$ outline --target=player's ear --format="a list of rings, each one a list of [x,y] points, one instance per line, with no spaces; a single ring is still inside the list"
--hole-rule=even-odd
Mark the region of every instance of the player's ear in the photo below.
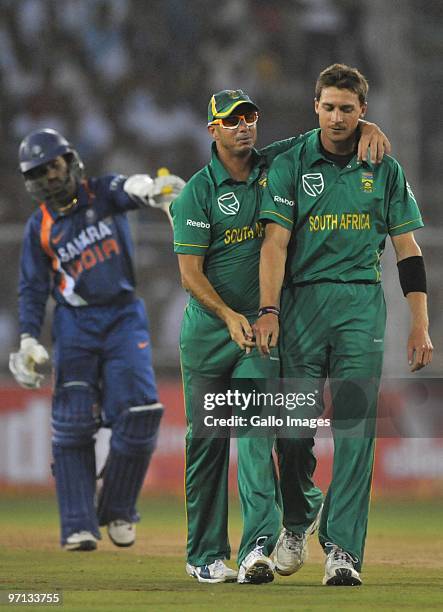
[[[319,102],[317,98],[314,98],[314,109],[316,114],[320,113],[319,112]]]
[[[211,125],[208,126],[208,131],[214,140],[217,140],[217,136],[216,127],[217,126]]]
[[[367,107],[367,103],[365,103],[361,105],[361,107],[360,118],[364,118],[365,114],[366,116]]]

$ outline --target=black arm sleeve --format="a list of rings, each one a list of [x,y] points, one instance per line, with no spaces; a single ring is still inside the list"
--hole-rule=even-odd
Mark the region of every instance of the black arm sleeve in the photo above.
[[[405,296],[411,292],[420,292],[427,293],[426,272],[423,257],[421,256],[412,256],[402,260],[397,264],[400,282],[401,287]]]

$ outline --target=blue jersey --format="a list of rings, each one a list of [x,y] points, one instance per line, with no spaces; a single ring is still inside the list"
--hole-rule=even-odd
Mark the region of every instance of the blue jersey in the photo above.
[[[19,309],[20,333],[28,333],[35,337],[40,335],[47,300],[50,292],[57,303],[77,307],[112,304],[132,297],[135,289],[135,279],[133,265],[133,245],[126,211],[141,207],[141,202],[130,197],[122,188],[127,177],[120,175],[111,175],[103,177],[87,179],[79,186],[75,208],[66,215],[58,213],[43,202],[27,221],[21,256],[19,287]]]

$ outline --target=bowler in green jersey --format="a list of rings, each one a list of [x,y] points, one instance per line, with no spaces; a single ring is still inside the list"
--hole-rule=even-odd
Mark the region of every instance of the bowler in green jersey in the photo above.
[[[382,367],[386,314],[381,282],[381,258],[387,236],[391,238],[397,259],[401,286],[410,306],[411,324],[407,353],[411,371],[419,370],[431,361],[433,348],[428,332],[426,280],[423,258],[412,231],[424,226],[416,200],[399,163],[387,155],[378,166],[356,155],[357,127],[366,110],[367,81],[356,69],[335,63],[321,72],[316,85],[315,110],[319,118],[320,129],[275,159],[268,174],[268,189],[263,199],[260,219],[266,223],[266,233],[261,252],[260,271],[261,307],[277,309],[260,317],[255,325],[257,344],[265,355],[279,342],[283,376],[322,386],[325,378],[329,376],[333,405],[334,462],[332,479],[325,500],[319,530],[319,539],[327,556],[323,585],[359,585],[365,543],[374,455],[377,396]],[[282,532],[275,553],[277,572],[287,576],[297,570],[309,526],[304,522],[303,484],[311,482],[313,467],[312,439],[298,437],[294,435],[278,441],[281,487],[284,511]],[[365,424],[360,434],[352,435],[346,425]],[[291,556],[291,548],[299,554]]]

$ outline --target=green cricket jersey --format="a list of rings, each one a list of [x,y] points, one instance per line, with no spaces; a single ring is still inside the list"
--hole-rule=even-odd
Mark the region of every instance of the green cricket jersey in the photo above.
[[[275,156],[293,147],[295,143],[303,140],[308,136],[302,135],[298,137],[276,142],[259,151],[253,150],[253,166],[248,180],[244,182],[234,181],[218,158],[214,142],[210,163],[192,177],[171,206],[174,229],[174,249],[176,253],[204,256],[204,272],[211,284],[226,304],[236,311],[249,315],[256,314],[259,303],[259,293],[258,272],[260,248],[264,234],[263,226],[258,219],[262,197],[266,183],[266,175],[269,165]],[[192,296],[190,302],[201,306]]]
[[[326,281],[337,282],[363,282],[376,283],[381,281],[381,269],[380,258],[383,252],[387,235],[393,236],[412,231],[423,226],[419,208],[401,167],[395,159],[385,155],[381,164],[373,165],[368,162],[358,163],[356,155],[342,170],[323,155],[320,145],[320,129],[313,131],[305,141],[299,143],[276,158],[268,172],[268,185],[263,198],[259,219],[275,222],[293,232],[288,249],[287,273],[293,284],[309,283]]]

